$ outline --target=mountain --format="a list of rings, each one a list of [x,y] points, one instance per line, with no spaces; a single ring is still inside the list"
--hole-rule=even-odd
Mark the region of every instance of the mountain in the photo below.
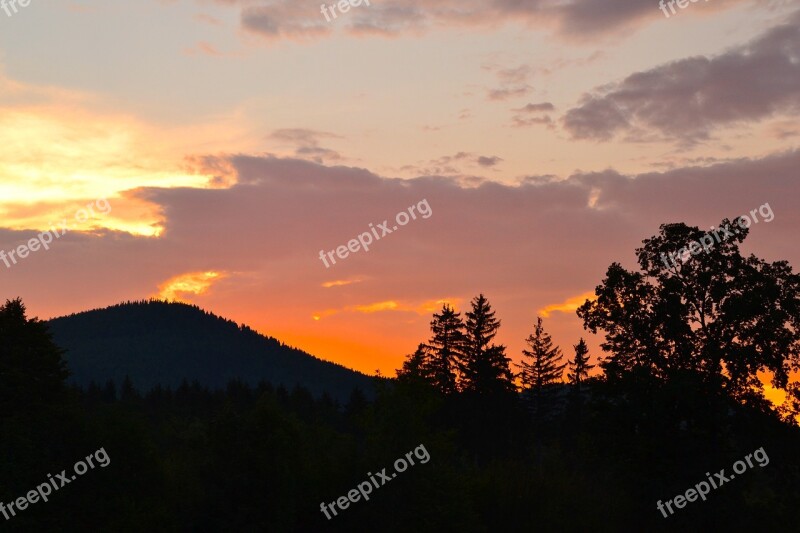
[[[341,401],[346,401],[354,387],[358,387],[369,397],[373,393],[373,378],[337,364],[321,360],[303,351],[287,346],[274,338],[261,335],[248,327],[222,318],[191,305],[153,300],[121,304],[49,320],[50,330],[57,345],[66,350],[65,358],[71,371],[70,382],[86,387],[92,381],[101,385],[112,379],[119,385],[129,375],[136,390],[144,392],[159,384],[165,387],[177,388],[183,380],[196,381],[212,389],[224,388],[230,380],[237,378],[252,385],[264,380],[276,386],[282,384],[290,390],[299,383],[317,397],[325,391]]]

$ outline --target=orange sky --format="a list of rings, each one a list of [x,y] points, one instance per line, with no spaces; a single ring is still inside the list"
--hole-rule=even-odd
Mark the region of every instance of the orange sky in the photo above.
[[[387,0],[329,24],[319,17],[319,5],[300,0],[270,14],[274,27],[249,17],[241,2],[162,2],[128,5],[90,1],[32,5],[0,27],[0,250],[10,250],[66,218],[71,230],[47,251],[37,251],[9,269],[0,263],[0,287],[6,298],[22,296],[32,313],[43,318],[154,296],[189,301],[322,357],[365,372],[391,375],[418,343],[428,339],[431,313],[446,301],[463,310],[480,291],[488,296],[503,324],[499,338],[516,362],[538,315],[568,357],[580,336],[586,337],[596,360],[599,340],[583,330],[574,312],[616,260],[633,269],[635,248],[667,221],[709,226],[770,203],[776,218],[754,226],[744,249],[767,259],[800,263],[796,245],[800,87],[798,15],[793,6],[743,1],[700,3],[668,20],[650,0],[604,6],[601,17],[595,0],[554,3],[535,0],[516,10],[476,0],[459,3],[471,16],[455,17],[448,0],[423,3]],[[396,214],[427,200],[433,215],[413,220],[327,268],[318,258],[386,221],[392,229]],[[78,221],[75,213],[104,198],[112,209]],[[413,20],[400,17],[408,5],[416,9]]]

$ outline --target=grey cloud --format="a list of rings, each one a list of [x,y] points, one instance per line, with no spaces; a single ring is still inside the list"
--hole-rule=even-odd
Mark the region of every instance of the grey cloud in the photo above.
[[[546,28],[555,28],[560,35],[572,39],[589,39],[621,29],[631,28],[661,20],[657,4],[650,0],[565,0],[558,2],[547,0],[377,0],[367,6],[363,4],[337,18],[347,31],[356,34],[378,34],[390,36],[408,33],[418,34],[436,27],[488,27],[514,22]],[[269,38],[322,37],[330,33],[330,25],[320,13],[320,2],[316,0],[215,0],[217,4],[242,7],[242,24],[248,30]],[[703,9],[727,9],[746,0],[730,0],[706,5]]]
[[[521,113],[534,113],[548,111],[554,111],[555,109],[554,105],[549,102],[545,102],[537,104],[530,103],[523,107],[512,110]]]
[[[536,125],[543,125],[550,129],[554,129],[554,123],[552,119],[549,115],[537,116],[530,116],[548,111],[555,111],[554,105],[549,102],[545,102],[536,104],[530,103],[521,108],[513,109],[516,113],[512,118],[512,127],[528,127]]]
[[[597,90],[585,96],[580,104],[567,112],[563,119],[564,126],[573,138],[607,141],[624,134],[628,140],[636,140],[641,137],[656,136],[688,145],[710,138],[716,129],[742,123],[754,123],[782,113],[795,116],[800,110],[800,14],[795,14],[790,22],[771,29],[747,44],[714,57],[696,57],[685,59],[633,74],[622,81]]]
[[[492,167],[502,161],[502,158],[496,156],[488,157],[484,156],[480,156],[477,160],[478,164],[485,167]]]

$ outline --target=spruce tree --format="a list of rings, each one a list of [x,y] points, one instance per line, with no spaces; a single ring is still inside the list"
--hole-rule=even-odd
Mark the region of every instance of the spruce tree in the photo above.
[[[554,345],[550,336],[543,329],[541,317],[537,317],[537,323],[534,333],[527,338],[526,342],[531,350],[523,350],[524,358],[521,365],[516,365],[522,370],[520,374],[524,393],[534,401],[534,407],[538,416],[542,414],[546,392],[549,386],[561,381],[566,364],[559,364],[563,357],[559,347]]]
[[[495,317],[495,313],[484,295],[480,294],[471,301],[472,311],[465,314],[467,319],[465,324],[466,338],[464,353],[460,365],[460,369],[462,373],[462,390],[483,394],[489,394],[514,391],[513,375],[509,367],[510,360],[505,354],[505,346],[491,343],[500,326],[500,320]]]
[[[459,362],[463,357],[465,345],[464,324],[460,315],[448,304],[444,304],[440,313],[434,314],[431,324],[432,337],[425,347],[428,356],[424,358],[423,369],[428,381],[442,393],[449,394],[457,392],[457,381],[456,370]]]
[[[567,361],[568,369],[567,376],[570,384],[572,384],[576,392],[580,393],[581,389],[581,385],[588,377],[588,371],[596,366],[588,363],[589,359],[588,354],[588,347],[582,337],[578,344],[574,346],[575,354],[574,361]]]

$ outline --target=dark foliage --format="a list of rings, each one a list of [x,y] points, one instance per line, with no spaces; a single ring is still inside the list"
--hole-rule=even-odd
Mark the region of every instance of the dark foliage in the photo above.
[[[610,531],[800,531],[800,430],[788,422],[800,404],[798,386],[789,384],[790,400],[781,412],[747,389],[755,369],[777,369],[775,384],[782,385],[795,362],[797,280],[786,264],[738,258],[733,244],[719,247],[718,255],[662,273],[654,262],[657,253],[696,233],[677,226],[663,229],[668,241],[648,240],[639,258],[646,273],[631,273],[613,264],[596,300],[579,310],[588,328],[605,330],[611,355],[602,365],[604,375],[588,377],[585,345],[578,343],[570,374],[573,385],[548,383],[561,407],[533,419],[514,390],[504,347],[492,342],[501,324],[483,295],[474,300],[463,327],[463,348],[448,341],[447,358],[432,359],[443,350],[442,318],[447,318],[449,333],[460,330],[458,316],[434,318],[433,342],[419,345],[394,380],[364,377],[320,361],[195,308],[155,302],[125,305],[53,321],[56,340],[74,351],[70,363],[81,385],[68,388],[62,354],[41,322],[27,318],[20,300],[8,302],[0,311],[0,502],[11,502],[102,446],[112,461],[106,468],[95,468],[43,501],[0,523],[5,531],[379,532]],[[753,467],[708,495],[664,519],[655,502],[673,499],[707,477],[763,447],[770,464]],[[423,444],[431,459],[409,469],[329,521],[320,509],[385,467],[391,473],[394,461]],[[541,330],[541,351],[551,356],[549,383],[563,370],[556,349]],[[735,268],[744,269],[743,281],[729,279]],[[762,294],[748,296],[745,283],[752,283]],[[779,308],[769,311],[765,296]]]

